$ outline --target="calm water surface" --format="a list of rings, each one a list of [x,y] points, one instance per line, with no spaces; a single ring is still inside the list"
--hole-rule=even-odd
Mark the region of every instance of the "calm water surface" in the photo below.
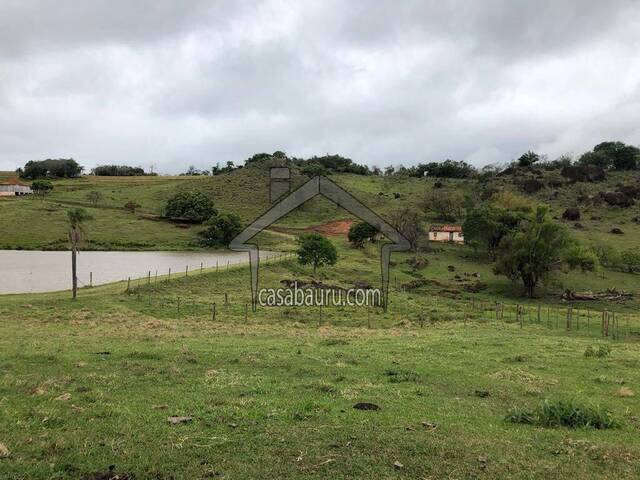
[[[166,275],[170,267],[173,275],[184,275],[186,265],[191,271],[200,269],[201,262],[206,269],[216,267],[216,262],[220,268],[226,268],[227,264],[248,263],[248,253],[240,252],[223,251],[219,252],[81,252],[78,256],[78,278],[80,287],[89,285],[91,271],[93,275],[93,286],[132,278],[147,277],[149,270],[153,278],[157,269],[158,275]],[[71,289],[71,252],[0,250],[0,294],[48,292]],[[276,254],[261,251],[261,258],[267,258]]]

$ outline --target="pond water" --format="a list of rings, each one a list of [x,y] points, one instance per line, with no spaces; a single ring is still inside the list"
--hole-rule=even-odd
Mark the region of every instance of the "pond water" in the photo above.
[[[93,251],[78,253],[78,287],[88,286],[92,275],[93,286],[133,278],[146,277],[150,271],[153,278],[157,271],[159,275],[166,275],[171,268],[172,275],[184,276],[186,267],[191,271],[199,270],[202,262],[204,268],[215,268],[217,263],[220,269],[226,268],[228,264],[248,263],[248,253],[227,251],[213,252],[102,252]],[[71,289],[71,252],[53,251],[26,251],[0,250],[0,294],[50,292]],[[260,256],[264,259],[277,254],[261,251]]]

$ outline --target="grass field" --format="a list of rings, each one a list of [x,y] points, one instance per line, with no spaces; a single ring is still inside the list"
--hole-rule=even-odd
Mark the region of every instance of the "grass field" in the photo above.
[[[640,458],[638,396],[618,396],[622,386],[637,392],[640,380],[637,336],[640,320],[631,324],[630,335],[619,341],[600,339],[598,323],[569,332],[533,322],[496,321],[489,312],[470,311],[464,303],[446,297],[392,289],[389,312],[377,308],[335,307],[325,309],[321,321],[318,308],[260,308],[244,317],[244,306],[249,300],[247,267],[238,267],[228,272],[213,272],[136,287],[128,294],[123,283],[81,291],[79,300],[73,303],[66,294],[5,296],[0,302],[0,440],[11,453],[0,461],[0,478],[110,478],[115,475],[137,478],[505,478],[637,478]],[[572,400],[608,409],[621,426],[610,430],[546,428],[508,423],[504,418],[512,407],[530,408],[545,400]],[[341,265],[324,271],[325,280],[345,284],[361,278],[375,281],[375,262],[345,257]],[[263,265],[260,284],[275,287],[281,278],[308,278],[308,272],[290,260]],[[612,352],[604,358],[585,357],[585,349],[607,344]],[[376,412],[352,408],[357,402],[369,402],[381,407]],[[167,417],[190,417],[185,423],[171,424]],[[421,328],[417,313],[427,311],[427,320]],[[396,266],[395,273],[401,280],[411,277]],[[210,305],[216,302],[216,320],[212,321]]]

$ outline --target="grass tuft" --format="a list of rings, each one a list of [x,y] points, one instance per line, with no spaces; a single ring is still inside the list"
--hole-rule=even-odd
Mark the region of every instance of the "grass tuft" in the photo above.
[[[546,427],[589,428],[603,429],[616,428],[620,426],[620,424],[607,409],[599,405],[593,406],[582,405],[572,400],[566,401],[555,401],[551,402],[546,399],[533,410],[529,410],[516,407],[512,408],[508,413],[505,420],[508,422],[535,425]]]

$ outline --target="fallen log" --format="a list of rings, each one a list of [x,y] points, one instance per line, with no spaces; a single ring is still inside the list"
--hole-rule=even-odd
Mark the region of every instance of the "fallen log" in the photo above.
[[[627,300],[633,297],[633,293],[623,291],[619,292],[615,289],[608,289],[602,292],[575,292],[568,289],[561,295],[562,300],[569,301],[606,301]]]

